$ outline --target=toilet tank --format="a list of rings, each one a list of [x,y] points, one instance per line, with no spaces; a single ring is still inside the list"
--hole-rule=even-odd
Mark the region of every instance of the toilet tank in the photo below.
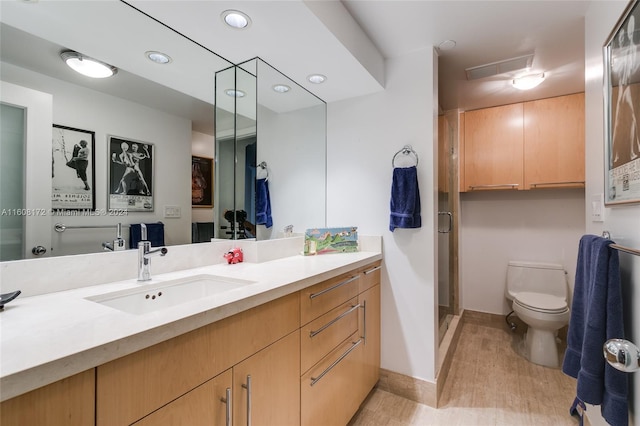
[[[547,294],[560,297],[566,300],[568,295],[568,285],[566,275],[562,265],[546,263],[539,263],[524,261],[510,261],[507,270],[507,282],[505,296],[512,301],[516,293],[526,291]]]

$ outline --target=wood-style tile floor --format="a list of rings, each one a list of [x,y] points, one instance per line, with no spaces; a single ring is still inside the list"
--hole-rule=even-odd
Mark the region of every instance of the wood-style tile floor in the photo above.
[[[515,352],[514,348],[521,336],[511,333],[506,327],[500,328],[465,322],[462,326],[459,342],[454,354],[450,372],[444,388],[440,408],[436,409],[378,389],[373,390],[349,426],[452,425],[468,426],[473,425],[547,426],[577,425],[579,421],[569,415],[569,408],[575,396],[575,380],[563,374],[561,370],[543,367],[529,362]]]

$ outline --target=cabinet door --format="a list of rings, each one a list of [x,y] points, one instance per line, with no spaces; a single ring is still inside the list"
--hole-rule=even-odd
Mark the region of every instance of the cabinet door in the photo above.
[[[523,189],[523,105],[519,103],[505,106],[469,111],[465,113],[465,179],[467,190],[508,189]]]
[[[232,387],[232,373],[231,369],[210,380],[170,403],[133,424],[137,426],[150,426],[161,425],[184,426],[231,426],[232,417],[231,413],[232,401],[231,391]]]
[[[358,300],[361,307],[360,320],[360,335],[363,339],[362,350],[362,369],[363,375],[361,383],[361,398],[364,399],[379,380],[380,362],[380,285],[377,285],[360,294]]]
[[[233,425],[238,426],[274,426],[294,426],[300,424],[300,390],[299,386],[300,370],[300,336],[299,331],[295,331],[259,352],[233,367],[233,410],[234,416]]]
[[[550,187],[584,187],[585,179],[585,124],[584,93],[533,101],[524,103],[524,150],[525,188],[532,189]]]
[[[95,414],[95,370],[91,369],[3,402],[0,406],[0,425],[30,425],[55,426],[59,425],[72,426],[76,425],[81,426],[94,424]]]

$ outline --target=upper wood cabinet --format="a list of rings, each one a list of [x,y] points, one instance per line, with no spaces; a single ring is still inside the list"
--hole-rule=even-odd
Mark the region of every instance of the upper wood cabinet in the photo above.
[[[524,163],[525,189],[531,189],[553,187],[583,187],[585,182],[585,124],[584,93],[533,101],[524,103]]]
[[[465,151],[464,155],[465,183],[465,191],[490,189],[523,189],[523,167],[522,163],[523,153],[523,106],[521,103],[465,112]]]
[[[461,179],[461,192],[490,189],[532,189],[562,187],[584,187],[584,93],[569,95],[465,112],[464,117],[464,130]]]

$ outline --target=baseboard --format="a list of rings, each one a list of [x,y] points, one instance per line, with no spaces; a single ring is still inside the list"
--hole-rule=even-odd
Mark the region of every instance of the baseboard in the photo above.
[[[447,331],[439,346],[438,357],[438,366],[436,374],[436,407],[438,407],[441,400],[442,393],[449,373],[454,353],[457,347],[462,326],[461,316],[454,316],[451,321]]]
[[[433,407],[437,407],[437,394],[436,383],[434,383],[408,376],[381,368],[379,381],[377,385],[380,390],[386,391],[410,400]]]

